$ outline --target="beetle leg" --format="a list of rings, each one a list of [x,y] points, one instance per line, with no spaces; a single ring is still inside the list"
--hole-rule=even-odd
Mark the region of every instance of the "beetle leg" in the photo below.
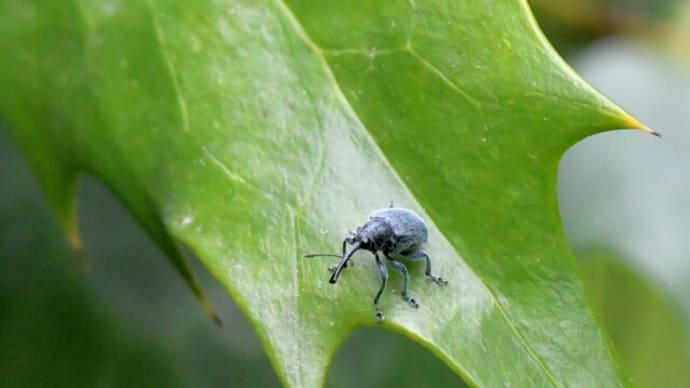
[[[420,259],[425,258],[426,262],[426,268],[425,272],[426,276],[433,280],[437,284],[447,285],[447,281],[439,276],[431,275],[431,262],[429,257],[427,253],[423,250],[419,250],[399,255],[411,260],[416,260]]]
[[[408,290],[409,276],[406,266],[402,263],[393,259],[393,258],[386,254],[385,255],[389,260],[392,267],[402,274],[404,279],[403,288],[401,294],[404,300],[408,302],[413,308],[418,308],[418,304],[416,300],[408,294]]]
[[[374,253],[377,268],[381,278],[382,282],[381,286],[375,297],[374,301],[376,312],[376,318],[379,322],[384,320],[384,316],[381,309],[379,302],[380,298],[387,283],[388,275],[386,268],[384,264],[380,259],[377,253]]]
[[[352,239],[348,237],[343,240],[342,247],[342,256],[344,257],[346,253],[346,248],[348,243],[351,244],[353,243]],[[344,266],[345,269],[348,265],[348,262],[346,262]]]

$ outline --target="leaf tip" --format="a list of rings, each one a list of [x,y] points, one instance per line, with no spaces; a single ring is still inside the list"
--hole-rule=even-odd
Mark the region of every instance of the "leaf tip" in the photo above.
[[[662,135],[658,132],[652,129],[645,126],[644,126],[641,128],[640,129],[646,132],[659,138],[662,138]]]
[[[222,321],[215,310],[211,309],[210,311],[207,311],[208,313],[211,317],[214,322],[218,327],[222,327],[223,326],[223,322]]]
[[[659,138],[662,138],[662,135],[658,132],[650,128],[636,119],[633,118],[628,116],[627,118],[626,116],[626,127],[633,129],[635,129],[640,130],[648,134],[650,134]]]
[[[202,305],[202,306],[206,313],[213,321],[218,327],[222,327],[223,323],[215,308],[208,298],[205,293],[202,292],[200,288],[195,288],[194,292]]]
[[[213,321],[218,327],[222,327],[223,323],[215,308],[205,294],[199,290],[199,292],[195,292],[203,307],[206,313]]]
[[[79,228],[78,218],[72,205],[67,211],[60,215],[64,232],[71,250],[77,261],[80,268],[84,270],[89,270],[92,266],[91,261],[85,251]]]

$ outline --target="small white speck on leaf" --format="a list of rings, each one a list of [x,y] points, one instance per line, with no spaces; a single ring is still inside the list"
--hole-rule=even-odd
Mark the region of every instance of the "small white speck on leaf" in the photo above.
[[[194,221],[194,217],[191,215],[186,215],[182,218],[181,222],[181,226],[185,227],[191,225]]]

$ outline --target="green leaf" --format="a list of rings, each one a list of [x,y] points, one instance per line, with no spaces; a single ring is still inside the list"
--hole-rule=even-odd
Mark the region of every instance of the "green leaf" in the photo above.
[[[574,259],[561,232],[555,190],[558,162],[564,151],[579,139],[601,131],[623,127],[645,128],[578,78],[546,43],[523,1],[373,1],[368,3],[280,1],[190,2],[45,1],[29,3],[17,0],[0,3],[0,67],[0,111],[10,124],[68,229],[75,235],[73,187],[79,172],[97,176],[128,206],[203,300],[202,294],[177,248],[177,240],[191,248],[241,305],[264,343],[282,381],[289,386],[314,386],[322,382],[335,349],[357,325],[376,325],[371,301],[380,281],[369,255],[358,255],[335,286],[328,283],[327,262],[301,258],[307,252],[337,251],[347,231],[365,222],[367,214],[391,201],[420,213],[428,222],[434,271],[450,280],[446,288],[424,280],[424,264],[410,264],[411,290],[422,306],[414,311],[398,296],[402,281],[395,272],[382,300],[387,319],[382,326],[405,334],[427,347],[472,385],[542,386],[546,385],[615,386],[626,381],[606,339],[588,307]]]
[[[3,269],[0,273],[0,351],[0,373],[3,387],[92,387],[100,385],[149,387],[160,386],[171,387],[180,386],[179,375],[162,345],[143,333],[123,328],[121,324],[112,320],[112,309],[96,304],[92,287],[87,287],[83,273],[74,266],[67,266],[70,252],[51,219],[48,211],[22,179],[22,166],[6,156],[14,150],[1,143],[1,178],[13,178],[11,186],[4,186],[0,191],[0,264]],[[0,125],[0,139],[7,142],[8,138]]]
[[[589,291],[595,302],[598,311],[615,344],[620,351],[622,359],[636,386],[641,387],[676,386],[690,386],[690,350],[687,332],[678,307],[669,303],[669,297],[661,292],[645,278],[611,255],[600,253],[592,253],[583,256],[581,263]]]

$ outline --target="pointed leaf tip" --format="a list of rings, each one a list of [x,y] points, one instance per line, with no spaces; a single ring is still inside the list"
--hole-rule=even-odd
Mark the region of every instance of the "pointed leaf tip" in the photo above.
[[[647,126],[636,120],[635,121],[635,125],[630,128],[638,129],[642,131],[662,139],[662,135],[658,132],[652,129]]]
[[[644,127],[643,131],[644,130],[650,133],[650,134],[655,136],[659,138],[662,138],[662,135],[658,132],[647,127]]]
[[[222,327],[223,325],[222,321],[219,316],[214,306],[211,302],[206,295],[197,284],[192,286],[193,293],[195,293],[203,308],[206,313],[214,322],[217,326]]]
[[[218,327],[222,327],[223,326],[223,322],[222,321],[215,311],[214,311],[209,312],[209,313],[214,322]]]
[[[650,128],[636,119],[630,116],[626,116],[626,127],[633,129],[637,129],[662,139],[662,135],[658,132]]]

